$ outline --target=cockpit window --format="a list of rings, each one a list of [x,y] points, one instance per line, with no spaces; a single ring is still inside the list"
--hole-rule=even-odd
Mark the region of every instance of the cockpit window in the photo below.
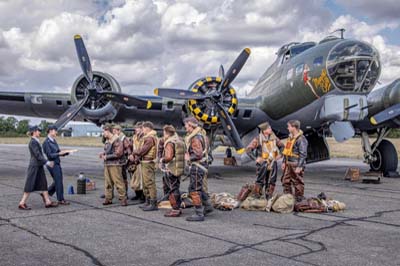
[[[304,43],[297,45],[294,46],[290,48],[290,52],[292,58],[293,57],[315,46],[316,44],[314,42],[310,42],[308,43]]]
[[[328,61],[338,61],[342,59],[350,57],[367,56],[371,56],[375,54],[376,52],[374,48],[368,44],[357,41],[345,41],[347,42],[342,42],[337,45],[330,53],[329,58],[328,56]]]
[[[323,62],[323,58],[324,57],[320,56],[316,58],[315,58],[313,62],[313,65],[316,66],[321,66]]]
[[[338,88],[344,91],[361,92],[366,92],[371,91],[379,77],[381,68],[379,64],[379,56],[377,51],[371,46],[362,42],[350,40],[337,44],[330,53],[327,62],[327,67],[329,76]]]

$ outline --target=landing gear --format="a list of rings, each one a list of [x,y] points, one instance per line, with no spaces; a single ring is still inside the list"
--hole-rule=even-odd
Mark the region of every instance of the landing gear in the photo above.
[[[384,177],[400,177],[399,173],[397,172],[398,162],[397,152],[395,146],[389,141],[383,138],[386,136],[390,129],[386,128],[381,128],[378,132],[378,136],[375,142],[371,146],[370,144],[368,135],[366,132],[362,132],[362,144],[364,152],[364,162],[370,164],[371,171],[382,172]]]

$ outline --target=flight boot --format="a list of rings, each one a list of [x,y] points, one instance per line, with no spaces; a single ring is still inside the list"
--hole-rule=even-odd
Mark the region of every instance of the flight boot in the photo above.
[[[195,209],[195,213],[191,216],[187,217],[186,220],[192,222],[200,222],[205,220],[204,215],[204,207],[202,206],[196,206]]]
[[[147,198],[145,198],[145,200],[144,204],[139,206],[139,208],[143,209],[144,208],[148,207],[150,204],[150,200]]]
[[[149,205],[145,207],[142,208],[143,211],[156,211],[158,210],[157,201],[156,199],[150,199],[149,201]]]

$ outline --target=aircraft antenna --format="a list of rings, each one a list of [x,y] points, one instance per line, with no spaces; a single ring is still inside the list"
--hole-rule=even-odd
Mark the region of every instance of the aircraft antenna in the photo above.
[[[341,39],[344,39],[344,32],[347,30],[345,28],[342,28],[338,29],[330,33],[331,34],[338,32],[340,32],[341,36]]]

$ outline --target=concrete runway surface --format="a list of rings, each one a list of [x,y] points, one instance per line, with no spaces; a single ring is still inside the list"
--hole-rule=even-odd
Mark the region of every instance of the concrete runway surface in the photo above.
[[[238,210],[230,211],[215,211],[202,223],[189,223],[183,218],[193,213],[191,209],[185,210],[182,218],[165,218],[162,210],[145,214],[136,204],[121,208],[115,199],[115,204],[103,208],[99,195],[103,193],[102,163],[96,158],[101,149],[78,147],[79,152],[62,160],[65,190],[70,183],[76,187],[75,176],[81,171],[95,180],[98,189],[85,195],[65,195],[72,205],[49,209],[45,209],[38,193],[32,194],[28,202],[32,211],[23,211],[16,209],[23,190],[28,157],[28,148],[24,145],[0,145],[0,265],[204,265],[400,265],[400,179],[384,178],[380,185],[356,183],[342,180],[347,167],[360,167],[362,171],[368,171],[367,166],[356,160],[336,159],[307,166],[305,177],[306,196],[315,196],[323,191],[329,196],[346,203],[347,210],[339,213],[323,214],[281,214]],[[234,167],[222,166],[221,156],[217,156],[216,163],[210,169],[210,192],[228,192],[237,194],[244,183],[254,181],[254,166]],[[161,197],[161,176],[157,173],[157,186]],[[188,180],[181,185],[181,191],[187,191]],[[279,180],[277,184],[278,191],[282,191]],[[218,172],[222,178],[212,178]],[[50,184],[51,176],[46,172]]]

